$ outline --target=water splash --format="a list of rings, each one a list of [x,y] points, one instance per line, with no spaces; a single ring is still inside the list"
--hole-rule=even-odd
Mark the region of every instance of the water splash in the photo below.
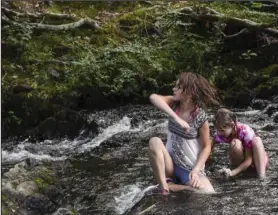
[[[60,161],[66,159],[66,157],[53,157],[49,155],[43,154],[34,154],[29,152],[25,150],[24,150],[17,152],[10,152],[3,150],[2,153],[2,163],[4,164],[17,163],[24,160],[28,158],[33,158],[38,160],[55,161]]]
[[[114,209],[117,214],[122,214],[125,212],[141,200],[144,195],[144,191],[141,189],[140,189],[139,185],[128,185],[122,188],[121,187],[120,195],[118,196],[114,196],[114,201],[115,201],[114,205]]]
[[[131,119],[125,116],[123,119],[116,123],[110,126],[103,130],[104,131],[95,138],[89,142],[85,144],[84,143],[80,149],[80,152],[88,151],[90,149],[94,148],[98,146],[104,141],[108,139],[114,135],[118,133],[124,132],[127,131],[131,131]],[[138,131],[138,129],[137,129],[133,131]]]
[[[63,160],[67,159],[71,154],[75,154],[77,149],[77,151],[82,152],[87,151],[99,146],[102,142],[110,138],[114,135],[118,133],[125,132],[137,132],[141,130],[144,126],[142,125],[136,128],[131,129],[131,119],[125,116],[119,121],[118,121],[104,129],[98,136],[92,139],[88,137],[81,139],[78,136],[76,139],[72,140],[65,139],[61,141],[53,140],[45,140],[41,142],[35,143],[28,142],[28,139],[21,142],[11,151],[2,150],[2,164],[11,163],[16,163],[27,158],[34,158],[40,160],[50,161]]]

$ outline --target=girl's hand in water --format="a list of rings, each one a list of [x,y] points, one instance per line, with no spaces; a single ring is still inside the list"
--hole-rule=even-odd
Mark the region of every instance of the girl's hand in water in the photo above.
[[[189,176],[190,181],[190,185],[195,188],[198,188],[200,185],[200,178],[198,173],[200,172],[198,171],[193,169],[190,173]]]
[[[226,176],[227,178],[233,176],[232,171],[231,169],[227,168],[223,168],[219,170],[219,174],[220,173]]]
[[[180,126],[186,130],[186,132],[189,132],[190,130],[190,128],[189,124],[178,116],[174,118],[174,119]]]

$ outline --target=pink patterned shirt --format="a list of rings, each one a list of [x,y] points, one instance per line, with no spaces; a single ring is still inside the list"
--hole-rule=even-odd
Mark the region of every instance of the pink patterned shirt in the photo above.
[[[238,123],[236,124],[237,128],[237,137],[235,138],[239,139],[242,143],[244,148],[252,149],[252,140],[256,135],[252,128],[249,126],[245,124]],[[213,139],[215,142],[224,143],[232,143],[230,142],[234,139],[233,137],[229,137],[225,138],[225,137],[219,135],[216,131],[213,137]]]

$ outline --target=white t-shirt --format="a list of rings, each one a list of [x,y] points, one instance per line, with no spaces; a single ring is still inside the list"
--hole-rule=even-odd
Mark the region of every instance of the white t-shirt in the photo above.
[[[190,127],[190,131],[186,132],[184,128],[183,128],[172,119],[169,119],[168,126],[167,142],[166,147],[173,160],[175,164],[181,167],[190,171],[192,170],[196,163],[201,149],[200,142],[199,133],[199,129],[207,119],[206,113],[202,109],[198,109],[195,115],[192,119],[188,121]],[[204,169],[204,166],[201,168]]]

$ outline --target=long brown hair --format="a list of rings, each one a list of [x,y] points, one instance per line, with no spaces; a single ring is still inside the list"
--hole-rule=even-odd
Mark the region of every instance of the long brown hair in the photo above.
[[[214,86],[210,85],[208,81],[202,76],[201,75],[189,72],[184,72],[179,75],[178,79],[178,83],[185,93],[191,95],[192,102],[197,106],[200,107],[205,108],[209,106],[215,105],[219,105],[219,99],[216,88]]]

